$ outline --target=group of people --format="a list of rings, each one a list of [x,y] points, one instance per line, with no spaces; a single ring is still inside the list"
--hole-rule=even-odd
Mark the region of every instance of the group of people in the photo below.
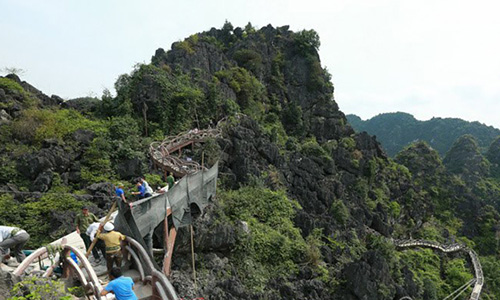
[[[102,226],[97,217],[93,213],[89,212],[88,207],[83,207],[81,212],[75,219],[76,230],[84,242],[87,251],[94,240],[97,239],[95,245],[92,249],[94,260],[97,264],[101,262],[100,251],[106,262],[108,273],[111,271],[114,262],[120,268],[122,260],[120,242],[125,240],[125,236],[119,232],[114,230],[114,223],[108,222]]]
[[[103,227],[104,232],[96,235],[98,240],[95,247],[92,251],[95,261],[100,262],[98,248],[106,259],[106,263],[110,280],[111,280],[101,293],[103,296],[109,293],[114,293],[117,300],[132,300],[137,299],[133,291],[134,282],[131,278],[122,276],[121,270],[122,256],[120,242],[125,239],[125,236],[117,231],[114,231],[114,227],[112,223],[108,222]],[[140,199],[147,198],[153,196],[153,190],[146,180],[141,176],[136,182],[137,192],[131,192],[132,195],[136,195]],[[86,230],[85,236],[82,236],[88,251],[87,243],[90,246],[90,241],[94,239],[97,231],[100,227],[99,223],[92,223]],[[124,203],[132,207],[131,201],[126,200],[123,183],[116,184],[115,192],[118,198]],[[156,192],[161,194],[166,192],[176,183],[172,173],[166,178],[167,184],[164,188],[159,188]],[[96,216],[82,210],[82,215],[86,215],[90,222],[97,222]],[[77,224],[77,231],[81,231]]]
[[[82,212],[75,219],[76,230],[80,235],[84,243],[87,251],[95,238],[97,240],[92,251],[95,263],[100,263],[101,259],[99,252],[105,259],[109,277],[111,281],[109,283],[102,292],[101,295],[105,295],[110,292],[114,293],[116,298],[120,300],[124,299],[128,300],[137,299],[132,289],[134,284],[132,279],[127,277],[122,276],[121,270],[122,258],[121,243],[126,237],[121,233],[114,230],[114,226],[110,221],[102,226],[95,215],[89,212],[88,207],[83,207]],[[136,182],[137,191],[130,193],[141,199],[153,196],[153,190],[146,180],[141,176]],[[131,206],[131,202],[125,196],[124,185],[120,183],[116,185],[115,191],[116,195],[122,202]],[[166,186],[157,190],[156,193],[164,193],[175,184],[175,178],[171,172],[166,178],[167,184]]]
[[[88,207],[83,207],[81,213],[77,215],[75,220],[76,230],[84,242],[86,249],[88,250],[93,240],[98,239],[92,251],[95,262],[100,263],[99,251],[106,260],[106,264],[110,281],[100,294],[105,295],[109,293],[114,293],[117,300],[138,300],[133,291],[134,282],[131,278],[122,276],[121,267],[122,262],[121,241],[125,240],[125,236],[119,232],[114,230],[114,226],[111,222],[101,225],[97,217],[89,211]],[[5,264],[12,266],[17,266],[27,257],[22,250],[24,246],[28,241],[30,237],[26,231],[18,227],[4,226],[0,226],[0,261]],[[15,258],[15,262],[10,258]]]
[[[137,196],[138,199],[142,199],[150,197],[153,195],[153,190],[144,177],[140,177],[140,178],[136,180],[136,184],[137,190],[136,192],[131,192],[131,194]],[[175,179],[171,171],[166,178],[167,186],[157,189],[156,192],[160,194],[167,192],[175,183]],[[124,190],[124,186],[122,183],[118,183],[115,188],[115,192],[118,198],[125,203],[131,205],[131,202],[126,199]]]
[[[101,255],[105,260],[110,281],[101,294],[114,293],[117,300],[133,300],[137,299],[133,291],[134,282],[131,278],[122,276],[121,268],[122,260],[121,241],[127,239],[123,234],[115,230],[113,223],[109,222],[102,225],[94,214],[90,212],[88,207],[83,207],[81,213],[76,216],[75,221],[76,230],[84,242],[86,250],[88,250],[95,238],[97,240],[92,250],[95,263],[99,264],[102,260]],[[0,259],[2,263],[10,263],[13,256],[19,265],[26,257],[22,250],[24,246],[28,241],[30,236],[26,231],[18,227],[0,226]],[[153,190],[145,179],[142,177],[136,180],[137,192],[130,192],[135,195],[140,199],[153,196]],[[172,173],[166,178],[167,186],[157,189],[156,193],[165,193],[176,183]],[[131,202],[126,199],[122,184],[117,184],[115,191],[117,196],[125,203],[131,205]]]
[[[135,300],[137,298],[133,291],[134,282],[131,278],[122,276],[121,268],[123,257],[121,249],[121,242],[126,239],[125,235],[115,230],[113,223],[108,222],[103,225],[99,223],[97,218],[93,213],[89,212],[88,207],[83,207],[81,212],[75,219],[76,230],[80,235],[85,245],[86,250],[88,250],[93,240],[97,239],[94,248],[91,248],[95,263],[100,263],[101,259],[99,253],[100,252],[105,259],[109,278],[111,280],[100,294],[105,295],[109,293],[114,293],[117,300]]]

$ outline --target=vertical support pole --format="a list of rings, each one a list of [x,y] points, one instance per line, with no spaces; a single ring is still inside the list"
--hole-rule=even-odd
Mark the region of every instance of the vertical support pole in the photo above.
[[[169,235],[168,220],[168,216],[171,212],[171,208],[167,208],[165,212],[164,227],[164,237],[163,235],[164,241],[164,250],[165,254],[164,255],[163,268],[163,272],[165,275],[169,275],[170,271],[170,265],[168,261],[169,255]]]
[[[152,276],[151,285],[152,291],[152,295],[153,299],[161,299],[157,288],[156,289],[156,284],[155,284],[157,281],[155,276]]]
[[[170,274],[170,269],[173,251],[174,246],[175,242],[176,234],[177,233],[175,227],[171,227],[169,232],[168,247],[168,253],[167,251],[168,257],[165,258],[164,267],[167,273],[166,274],[168,277]]]
[[[66,257],[69,256],[69,251],[71,250],[65,249],[62,252],[63,257],[62,259],[63,263],[63,267],[62,278],[66,278],[70,279],[70,278],[72,274],[71,269],[67,261],[66,262]]]
[[[114,201],[110,210],[103,221],[102,221],[98,230],[97,231],[96,236],[89,247],[85,255],[88,258],[92,250],[96,244],[98,240],[98,238],[97,238],[101,232],[101,228],[107,223],[110,218],[117,205],[117,202],[122,200],[116,200],[118,201]]]
[[[193,276],[195,291],[197,291],[196,274],[195,264],[194,249],[194,235],[193,226],[191,223],[190,227],[191,231],[191,242],[192,260]]]

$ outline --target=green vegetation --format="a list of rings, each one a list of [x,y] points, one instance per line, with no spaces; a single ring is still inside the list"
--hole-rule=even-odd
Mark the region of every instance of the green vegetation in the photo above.
[[[500,284],[496,283],[500,245],[500,220],[499,141],[495,141],[484,156],[484,137],[492,130],[472,132],[475,137],[464,136],[451,148],[450,130],[445,120],[433,119],[439,135],[446,133],[446,150],[437,140],[410,144],[392,160],[384,155],[370,136],[352,133],[332,98],[333,88],[330,75],[321,65],[317,52],[320,42],[316,31],[290,32],[287,27],[255,29],[250,23],[243,29],[226,22],[222,29],[196,34],[173,45],[170,51],[158,50],[151,64],[137,64],[131,73],[120,75],[115,84],[117,96],[105,90],[101,100],[81,98],[71,109],[45,104],[10,79],[0,78],[0,86],[10,98],[2,104],[13,120],[0,125],[0,184],[5,192],[0,195],[0,224],[20,226],[31,234],[30,247],[38,247],[72,230],[72,217],[84,205],[107,207],[95,200],[85,201],[91,184],[124,182],[127,187],[135,176],[144,175],[153,188],[164,185],[162,175],[148,168],[148,147],[150,143],[189,129],[214,127],[221,119],[222,136],[190,149],[190,157],[207,165],[220,161],[220,178],[212,215],[204,215],[198,226],[223,227],[236,239],[229,249],[204,249],[196,254],[202,256],[215,254],[224,266],[215,270],[200,261],[200,278],[219,281],[216,288],[229,293],[229,285],[253,299],[276,299],[288,297],[337,299],[339,295],[354,295],[361,299],[393,299],[398,291],[412,291],[416,299],[440,299],[473,277],[468,262],[461,255],[446,255],[423,249],[399,251],[390,242],[390,238],[422,238],[448,243],[456,241],[471,247],[481,255],[487,280],[484,298],[500,298]],[[427,133],[411,115],[394,114],[400,125],[385,117],[374,118],[373,123],[391,126],[376,136],[384,143],[384,137],[405,138],[403,145],[416,139],[416,132]],[[451,124],[460,132],[483,127],[454,120]],[[180,252],[178,269],[182,272],[185,253]],[[403,147],[398,139],[394,149]],[[449,150],[443,161],[439,155]]]
[[[329,155],[318,143],[314,137],[310,137],[312,138],[305,139],[302,144],[300,148],[302,153],[305,155],[310,156],[319,157],[322,159],[331,161],[331,157]]]
[[[2,78],[4,77],[0,78],[0,88],[1,88],[9,92],[14,93],[24,94],[25,92],[23,88],[16,82],[15,81],[8,78]]]
[[[80,211],[82,206],[86,204],[78,201],[72,196],[67,193],[68,189],[62,185],[59,176],[56,175],[51,189],[39,199],[25,199],[29,200],[23,203],[19,203],[13,198],[12,194],[0,194],[0,220],[2,220],[2,224],[21,227],[30,233],[31,237],[27,246],[35,248],[44,245],[65,234],[68,228],[62,227],[51,236],[47,234],[53,225],[52,221],[60,212],[71,212],[76,213]],[[68,224],[72,230],[73,223]]]
[[[240,221],[248,222],[249,233],[243,233],[239,241],[235,255],[239,258],[239,274],[253,289],[262,290],[269,279],[281,276],[287,276],[292,272],[298,271],[298,263],[305,259],[307,246],[305,240],[301,237],[299,229],[294,226],[292,219],[298,206],[296,202],[288,199],[283,191],[273,191],[260,187],[244,187],[235,191],[225,191],[218,193],[224,214],[233,222]],[[309,259],[313,259],[315,255],[309,247]]]
[[[13,97],[15,99],[21,101],[22,106],[26,108],[29,107],[35,107],[38,103],[37,99],[32,95],[24,90],[20,84],[13,80],[5,77],[0,77],[0,89],[4,90],[7,95],[10,96],[8,99]],[[7,101],[3,100],[0,104],[0,109],[10,109],[14,105],[14,101]]]
[[[309,54],[310,53],[314,53],[318,50],[319,50],[320,45],[320,41],[319,36],[316,31],[312,30],[302,30],[295,35],[295,39],[296,45],[301,52]]]
[[[78,111],[63,109],[33,109],[24,110],[22,114],[12,125],[12,131],[15,138],[39,146],[43,140],[50,139],[56,139],[62,141],[70,134],[78,130],[89,130],[98,134],[104,132],[103,122],[91,120],[82,116]]]
[[[367,131],[371,135],[376,135],[378,140],[390,156],[394,156],[406,146],[417,140],[425,141],[443,157],[448,151],[459,137],[466,134],[471,134],[476,138],[482,152],[485,152],[495,138],[496,139],[500,134],[500,130],[477,122],[470,122],[455,118],[432,118],[431,120],[423,121],[416,120],[412,115],[406,113],[399,112],[395,113],[384,113],[364,121],[354,115],[346,115],[349,122],[357,132]]]
[[[238,96],[238,104],[243,112],[257,119],[261,116],[264,111],[263,105],[267,102],[265,97],[264,86],[244,68],[237,67],[215,73],[218,79],[228,84]]]
[[[262,56],[258,53],[252,50],[248,49],[243,49],[236,51],[234,54],[234,58],[238,64],[239,65],[244,68],[256,75],[260,73],[261,72],[263,67],[262,60]]]
[[[65,292],[64,283],[60,281],[55,281],[49,278],[33,277],[29,277],[16,284],[11,292],[11,297],[7,300],[70,300],[74,298],[69,293]]]
[[[332,204],[330,210],[333,216],[337,222],[343,225],[346,225],[350,215],[349,216],[349,211],[348,209],[341,200],[335,200]]]
[[[459,258],[451,259],[440,256],[429,249],[421,249],[417,250],[406,250],[398,253],[399,263],[409,267],[413,270],[413,275],[422,293],[421,297],[425,299],[442,299],[471,279],[473,277],[470,270],[466,266],[464,259]]]

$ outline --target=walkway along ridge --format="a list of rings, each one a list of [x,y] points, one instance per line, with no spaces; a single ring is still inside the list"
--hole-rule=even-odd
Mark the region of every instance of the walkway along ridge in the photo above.
[[[393,242],[397,248],[424,247],[436,249],[441,251],[447,253],[462,251],[466,253],[470,257],[474,270],[475,278],[454,292],[445,299],[453,295],[458,291],[461,293],[466,290],[468,286],[474,284],[469,300],[478,300],[480,296],[481,291],[484,284],[484,278],[481,264],[477,253],[473,250],[463,245],[459,244],[453,244],[449,245],[443,244],[437,242],[425,240],[418,240],[409,239],[405,240],[394,240]],[[406,297],[402,297],[406,299],[410,299],[412,298]]]

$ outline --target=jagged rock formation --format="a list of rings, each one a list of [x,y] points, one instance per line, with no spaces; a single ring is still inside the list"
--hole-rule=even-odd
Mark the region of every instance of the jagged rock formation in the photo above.
[[[416,178],[420,178],[424,180],[428,183],[435,183],[446,171],[442,161],[437,151],[433,149],[425,142],[417,142],[404,149],[396,156],[395,161],[407,167],[415,179]]]
[[[489,148],[487,154],[486,152],[486,157],[490,163],[490,169],[491,175],[499,179],[500,175],[500,137],[499,137],[493,141]]]
[[[422,204],[420,199],[402,207],[403,213],[395,216],[388,211],[384,199],[402,203],[412,189],[408,176],[396,170],[396,177],[387,173],[386,167],[390,164],[377,141],[366,134],[354,135],[332,97],[333,89],[328,83],[315,88],[319,81],[328,79],[327,75],[317,69],[319,61],[315,51],[304,54],[297,40],[297,34],[289,31],[287,27],[275,28],[268,26],[245,38],[238,38],[237,29],[224,46],[214,43],[226,35],[223,30],[214,30],[191,37],[185,41],[173,44],[171,51],[158,50],[151,62],[160,69],[138,70],[129,80],[138,82],[126,90],[137,110],[147,109],[148,120],[160,120],[151,111],[162,110],[162,96],[166,92],[158,79],[164,69],[166,81],[171,83],[178,72],[189,75],[204,95],[215,93],[238,104],[251,117],[242,117],[224,133],[218,144],[222,151],[221,172],[226,185],[233,188],[248,184],[266,172],[276,174],[264,180],[271,187],[285,187],[290,197],[298,200],[301,207],[294,220],[304,237],[321,227],[324,234],[348,243],[353,238],[366,239],[369,229],[386,236],[392,234],[394,222],[415,218],[419,224],[425,213],[418,209]],[[380,257],[377,249],[372,250],[363,264],[363,274],[374,272],[385,279],[376,283],[353,277],[358,272],[350,273],[357,267],[341,263],[329,247],[322,247],[321,253],[329,264],[338,265],[341,271],[338,275],[349,282],[340,295],[350,294],[375,299],[381,284],[396,285],[388,269],[383,272],[376,271],[379,263],[386,264],[386,258],[368,259],[369,255]],[[317,278],[314,268],[306,267],[295,277],[268,283],[271,291],[253,295],[272,299],[285,297],[318,299],[332,297],[330,288]],[[299,146],[290,138],[286,141],[289,151],[282,152],[283,147],[276,143],[280,137],[262,131],[261,126],[249,108],[260,102],[268,103],[268,113],[277,115],[288,135],[303,139],[305,135],[313,135],[314,139]],[[252,294],[243,283],[234,278],[222,284],[204,278],[206,294],[219,295],[220,299],[249,299]],[[211,253],[224,252],[224,248],[206,247],[211,238],[200,232],[201,239],[196,246],[204,260],[220,260]],[[251,79],[245,82],[258,89],[264,88],[264,93],[249,95],[249,91],[241,91],[244,76],[258,79],[262,86]],[[189,259],[177,258],[177,268],[187,270]],[[387,189],[378,194],[371,191],[371,187],[382,184]],[[390,289],[392,294],[406,290],[405,286]],[[184,285],[180,279],[173,282],[182,290]],[[343,231],[345,227],[353,228],[355,232]],[[287,287],[290,279],[296,288]],[[225,267],[234,266],[230,259]],[[337,214],[337,209],[348,215]],[[363,293],[361,286],[368,288]],[[134,77],[142,71],[141,76]]]
[[[21,223],[33,229],[34,243],[42,243],[40,236],[60,234],[69,228],[74,213],[84,204],[90,204],[96,213],[110,206],[113,185],[109,182],[129,180],[143,173],[153,173],[145,153],[150,142],[188,129],[212,127],[223,118],[221,137],[182,153],[195,160],[209,162],[220,159],[220,180],[217,200],[193,223],[199,289],[195,290],[191,277],[190,232],[180,229],[174,255],[172,281],[181,296],[215,299],[397,299],[409,295],[419,297],[443,296],[469,275],[463,258],[442,259],[427,252],[397,253],[388,240],[392,238],[411,237],[444,240],[469,239],[484,256],[498,251],[496,228],[500,228],[496,183],[488,177],[487,165],[474,141],[465,137],[450,151],[443,164],[437,152],[424,142],[412,145],[400,153],[394,161],[388,157],[376,138],[366,133],[355,133],[334,100],[330,76],[321,66],[318,54],[319,38],[314,31],[291,32],[288,27],[235,28],[227,22],[223,28],[195,34],[183,41],[174,43],[169,51],[158,49],[149,64],[142,65],[117,79],[117,97],[105,94],[99,104],[89,98],[62,103],[60,108],[49,110],[37,103],[23,107],[21,93],[33,98],[38,93],[30,87],[4,91],[5,95],[18,102],[19,109],[7,108],[2,123],[1,161],[0,185],[11,192],[0,197],[0,207],[21,207],[8,215],[0,213],[0,222],[22,222],[27,212],[35,217],[34,223]],[[162,183],[159,174],[146,174],[152,187]],[[454,272],[455,282],[445,283],[448,272]],[[493,145],[489,157],[494,160],[496,151]],[[51,218],[50,225],[41,221]],[[406,133],[399,127],[401,137]]]
[[[489,174],[489,163],[480,152],[476,140],[471,135],[466,135],[459,138],[444,158],[443,162],[449,171],[454,174],[461,175],[467,180],[472,180],[478,177],[483,177]]]
[[[16,283],[20,280],[16,277],[10,273],[6,271],[4,271],[0,269],[0,300],[6,300],[10,298],[10,290],[14,285]]]

